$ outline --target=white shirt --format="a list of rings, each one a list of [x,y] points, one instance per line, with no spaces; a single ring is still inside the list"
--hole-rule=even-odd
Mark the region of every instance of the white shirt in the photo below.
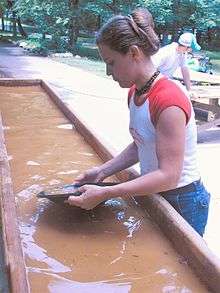
[[[170,44],[159,49],[159,50],[156,54],[151,57],[154,65],[157,69],[159,69],[161,73],[170,78],[171,78],[178,67],[186,67],[187,65],[187,53],[179,52],[177,51],[178,43],[174,42]]]
[[[160,103],[161,99],[172,99],[172,104],[181,107],[189,98],[185,89],[179,82],[172,81],[167,79],[163,80],[161,79],[155,85],[150,95],[142,105],[137,106],[134,101],[134,94],[131,96],[129,104],[130,114],[130,124],[129,126],[130,132],[137,146],[141,172],[142,175],[152,172],[158,169],[158,160],[156,152],[156,129],[152,122],[153,119],[151,111],[155,109],[150,105],[158,100],[156,107],[158,108],[158,103]],[[180,179],[178,183],[177,187],[185,186],[194,181],[198,180],[200,176],[197,166],[196,158],[197,138],[197,131],[193,109],[190,102],[191,115],[186,127],[185,147],[183,165]]]

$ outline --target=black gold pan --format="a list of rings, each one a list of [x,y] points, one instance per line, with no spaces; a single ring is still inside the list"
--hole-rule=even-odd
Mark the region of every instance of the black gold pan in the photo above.
[[[80,196],[81,194],[82,193],[78,191],[78,188],[84,185],[88,185],[105,186],[112,186],[117,184],[119,183],[113,182],[101,182],[97,183],[92,183],[74,184],[68,185],[56,187],[57,188],[52,188],[42,191],[39,193],[37,195],[38,198],[45,198],[49,200],[59,204],[63,204],[65,200],[67,200],[69,196]]]

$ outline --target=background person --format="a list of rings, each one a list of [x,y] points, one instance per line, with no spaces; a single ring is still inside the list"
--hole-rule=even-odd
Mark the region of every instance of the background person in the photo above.
[[[83,193],[78,197],[70,196],[67,203],[86,209],[91,209],[106,200],[120,196],[124,198],[131,196],[144,196],[159,193],[192,225],[199,234],[203,235],[207,220],[209,203],[209,195],[201,181],[196,162],[197,131],[191,102],[184,87],[179,83],[169,79],[158,72],[150,57],[158,51],[160,44],[159,40],[153,29],[153,22],[151,14],[147,10],[139,9],[127,16],[119,15],[112,18],[101,28],[97,36],[97,42],[100,54],[106,65],[106,72],[124,88],[130,88],[128,98],[130,117],[130,123],[129,127],[133,140],[121,153],[111,160],[101,165],[88,170],[77,178],[77,182],[98,182],[140,161],[141,176],[133,180],[109,187],[101,187],[93,185],[84,185],[78,189]]]
[[[201,48],[197,42],[194,34],[188,32],[182,34],[179,38],[178,42],[174,42],[159,49],[159,50],[152,58],[155,67],[159,69],[161,73],[170,78],[172,78],[175,71],[180,67],[184,83],[189,92],[191,88],[190,75],[189,70],[187,64],[187,53],[192,51],[197,51],[201,49]]]

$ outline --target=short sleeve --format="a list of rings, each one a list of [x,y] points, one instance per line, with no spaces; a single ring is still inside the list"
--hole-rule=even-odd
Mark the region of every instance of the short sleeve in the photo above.
[[[174,82],[167,80],[164,84],[164,88],[149,97],[149,107],[151,119],[152,123],[156,126],[157,123],[160,115],[162,111],[169,107],[174,106],[178,107],[184,111],[186,118],[186,124],[187,124],[191,116],[191,103],[189,99],[183,91]]]

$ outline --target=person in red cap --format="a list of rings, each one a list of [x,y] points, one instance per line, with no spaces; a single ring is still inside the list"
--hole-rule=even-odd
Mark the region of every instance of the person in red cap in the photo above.
[[[184,33],[179,37],[178,42],[173,42],[170,44],[161,48],[156,54],[152,56],[153,64],[154,62],[155,67],[159,69],[161,73],[168,77],[172,79],[175,71],[180,67],[183,78],[184,83],[188,91],[190,91],[191,86],[189,70],[187,64],[187,53],[191,51],[197,51],[201,49],[201,48],[197,42],[194,34],[188,32]]]

